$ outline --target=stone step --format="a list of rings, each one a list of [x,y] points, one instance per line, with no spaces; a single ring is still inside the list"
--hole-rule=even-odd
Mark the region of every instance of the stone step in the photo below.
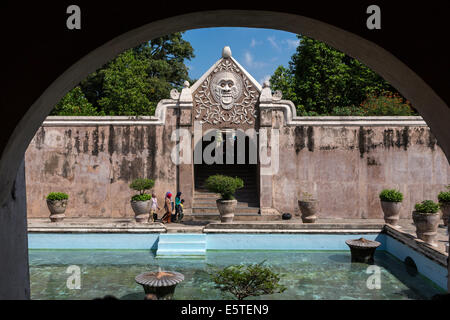
[[[205,250],[206,248],[206,242],[204,241],[190,241],[188,242],[159,242],[158,245],[158,250],[160,255],[162,251],[175,250],[180,251]]]
[[[190,250],[164,249],[166,250],[160,250],[160,252],[156,254],[156,258],[205,258],[206,254],[206,249]]]
[[[192,214],[203,213],[219,213],[217,206],[213,206],[215,207],[193,207],[192,210]],[[255,207],[236,207],[235,211],[235,215],[237,213],[251,213],[258,214],[260,209],[261,208]]]
[[[255,189],[255,191],[258,187],[259,186],[255,183],[246,183],[244,180],[244,188],[242,189]],[[206,184],[205,184],[202,182],[195,182],[195,188],[198,189],[205,189],[206,191]],[[240,190],[242,190],[241,188]]]
[[[195,198],[193,202],[193,206],[196,207],[201,207],[210,206],[208,207],[216,206],[216,199],[207,198],[205,199],[199,199]],[[238,201],[237,206],[240,207],[259,207],[259,203],[255,201],[251,201],[247,202],[243,201]]]
[[[205,256],[206,252],[206,236],[203,234],[176,234],[171,233],[167,234],[160,234],[158,241],[158,246],[156,254],[156,258],[188,257]]]
[[[216,195],[216,193],[211,192],[205,189],[202,189],[196,188],[194,192],[194,196],[201,195]],[[257,195],[258,193],[256,189],[247,189],[243,188],[245,189],[240,189],[236,191],[236,194],[253,194]]]
[[[280,221],[282,216],[276,215],[271,215],[249,214],[240,214],[236,213],[232,221]],[[218,213],[211,213],[207,214],[195,214],[185,215],[183,219],[185,221],[220,221],[220,217]]]

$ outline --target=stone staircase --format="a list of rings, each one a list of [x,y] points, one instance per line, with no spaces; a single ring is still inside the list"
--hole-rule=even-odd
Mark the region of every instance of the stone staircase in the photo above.
[[[220,198],[220,195],[208,191],[204,185],[206,179],[210,176],[216,174],[221,174],[234,177],[240,177],[244,182],[244,188],[238,190],[235,196],[238,201],[235,214],[235,220],[246,221],[253,221],[262,219],[260,214],[258,190],[257,185],[257,175],[256,166],[248,165],[204,165],[200,166],[196,166],[195,179],[195,185],[194,198],[192,204],[192,215],[185,215],[185,221],[194,220],[220,221],[219,212],[215,201]]]
[[[169,234],[160,234],[158,241],[158,247],[156,253],[156,258],[173,258],[182,257],[193,258],[197,257],[202,258],[206,255],[206,234],[175,234],[171,233]]]

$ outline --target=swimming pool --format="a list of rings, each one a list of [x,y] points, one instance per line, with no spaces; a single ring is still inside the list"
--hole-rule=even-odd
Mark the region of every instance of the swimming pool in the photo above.
[[[162,269],[178,271],[185,275],[185,280],[176,289],[174,299],[229,299],[212,286],[210,275],[214,270],[233,264],[246,263],[258,263],[262,261],[281,276],[281,283],[287,287],[285,293],[258,297],[264,299],[354,299],[380,300],[389,299],[429,299],[435,294],[445,292],[447,269],[412,250],[385,234],[363,234],[359,235],[331,234],[324,235],[316,234],[211,234],[205,235],[207,253],[200,259],[184,258],[160,259],[155,256],[160,234],[29,234],[29,256],[32,299],[91,299],[109,294],[122,299],[143,299],[143,288],[134,282],[134,277],[143,271]],[[375,256],[375,266],[379,267],[381,288],[371,288],[366,284],[371,274],[367,264],[350,263],[350,252],[345,244],[345,239],[362,237],[382,242]],[[79,266],[81,289],[68,289],[67,284],[69,266]],[[408,256],[417,264],[418,274],[411,273],[403,261]]]

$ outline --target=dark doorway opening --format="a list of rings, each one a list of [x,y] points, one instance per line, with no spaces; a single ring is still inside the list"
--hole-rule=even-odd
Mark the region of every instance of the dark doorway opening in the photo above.
[[[251,207],[259,207],[259,186],[258,182],[257,147],[257,143],[249,137],[245,135],[245,143],[239,145],[237,139],[239,138],[223,131],[221,137],[218,135],[212,137],[211,141],[201,141],[202,145],[202,155],[204,154],[205,149],[213,143],[220,146],[216,149],[220,151],[216,158],[216,150],[211,151],[211,156],[217,160],[212,164],[208,164],[202,156],[202,164],[194,164],[195,190],[199,192],[207,192],[205,185],[205,180],[212,175],[218,174],[241,178],[244,182],[244,188],[240,189],[236,192],[235,196],[238,201],[238,206],[243,205]]]

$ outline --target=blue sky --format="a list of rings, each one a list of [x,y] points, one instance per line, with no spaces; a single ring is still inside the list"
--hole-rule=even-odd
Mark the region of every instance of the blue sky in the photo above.
[[[294,53],[298,44],[298,40],[295,34],[287,32],[269,29],[245,28],[206,28],[186,31],[183,35],[183,38],[191,43],[196,57],[189,61],[185,60],[185,64],[189,67],[189,76],[193,79],[199,79],[221,56],[222,50],[224,46],[230,46],[234,58],[260,83],[272,75],[275,70],[279,65],[283,65],[287,67],[291,57]]]

